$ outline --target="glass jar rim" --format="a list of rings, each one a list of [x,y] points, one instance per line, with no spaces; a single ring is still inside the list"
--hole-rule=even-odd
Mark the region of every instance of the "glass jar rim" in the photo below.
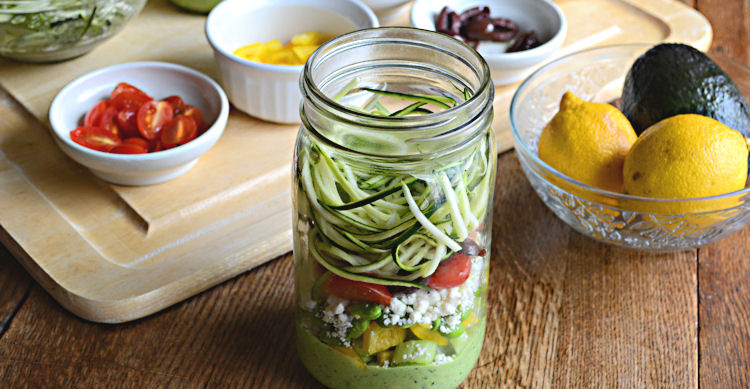
[[[359,30],[347,33],[337,37],[325,43],[311,55],[304,67],[301,82],[307,82],[312,92],[328,106],[355,116],[360,116],[369,120],[405,123],[419,122],[420,117],[412,116],[394,117],[386,118],[376,115],[359,112],[337,103],[324,94],[312,80],[311,66],[321,55],[341,41],[357,35],[362,35],[370,32],[377,31],[385,33],[400,31],[416,32],[428,36],[432,36],[451,44],[456,44],[467,49],[480,59],[481,73],[482,84],[477,88],[478,92],[488,87],[491,82],[490,70],[486,62],[476,50],[452,37],[441,33],[409,27],[380,27]],[[473,101],[481,95],[477,92],[461,104],[442,111],[430,114],[431,118],[437,119],[455,114],[456,110]],[[444,53],[449,51],[440,48]],[[455,57],[463,59],[463,57],[457,56]]]
[[[437,123],[444,123],[457,116],[457,112],[469,108],[479,106],[483,108],[467,122],[471,122],[487,111],[486,105],[491,109],[494,97],[494,88],[487,63],[477,51],[463,42],[441,33],[409,27],[381,27],[354,31],[337,37],[327,42],[312,54],[304,66],[300,80],[300,86],[305,100],[308,93],[315,99],[315,105],[319,104],[329,111],[341,116],[341,122],[355,123],[359,127],[363,127],[375,131],[391,131],[416,130],[435,127]],[[323,92],[313,78],[314,65],[344,50],[372,44],[374,39],[383,39],[382,43],[405,44],[420,46],[448,55],[475,71],[479,83],[474,92],[469,98],[454,106],[444,110],[424,115],[393,117],[372,114],[350,108],[335,101]],[[373,155],[348,148],[329,139],[322,134],[316,134],[323,140],[331,145],[354,153],[383,158],[403,158],[414,157],[411,155]],[[444,149],[420,154],[419,159],[429,158],[432,154],[443,153],[458,148],[477,136],[468,136],[465,140]],[[420,35],[439,41],[439,45],[426,41],[407,40],[398,34],[413,34]],[[301,107],[301,117],[303,125],[317,133],[307,120],[303,103]],[[357,38],[367,38],[356,43],[352,43]],[[367,124],[360,123],[356,120],[366,120]],[[469,55],[473,58],[467,58],[461,54]],[[451,46],[457,50],[450,50]]]

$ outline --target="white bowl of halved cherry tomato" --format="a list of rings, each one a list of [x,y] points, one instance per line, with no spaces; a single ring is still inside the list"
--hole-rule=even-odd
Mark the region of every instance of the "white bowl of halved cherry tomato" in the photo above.
[[[50,106],[49,118],[55,141],[68,156],[90,169],[92,173],[106,181],[124,185],[147,185],[163,182],[177,177],[188,171],[206,151],[212,147],[222,134],[228,118],[229,104],[225,93],[215,81],[201,73],[180,65],[158,62],[137,62],[110,66],[87,74],[73,81],[60,91]]]

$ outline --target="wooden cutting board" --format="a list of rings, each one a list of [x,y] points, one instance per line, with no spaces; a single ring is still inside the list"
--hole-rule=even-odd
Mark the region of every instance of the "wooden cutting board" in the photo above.
[[[154,0],[119,34],[82,58],[54,65],[27,65],[0,60],[0,201],[0,238],[32,275],[61,305],[85,319],[102,322],[123,322],[149,315],[291,250],[290,163],[297,126],[265,123],[233,110],[224,135],[190,172],[170,182],[146,187],[124,187],[105,183],[65,156],[53,143],[47,127],[47,110],[54,95],[67,83],[89,71],[117,63],[142,60],[164,61],[184,64],[216,78],[211,49],[202,33],[205,17],[176,11],[166,0]],[[570,24],[566,45],[556,56],[598,45],[631,42],[681,41],[706,50],[711,42],[711,26],[700,14],[678,2],[667,0],[558,0]],[[512,147],[508,121],[508,106],[516,85],[497,87],[494,124],[502,152]],[[407,24],[405,14],[393,24]]]

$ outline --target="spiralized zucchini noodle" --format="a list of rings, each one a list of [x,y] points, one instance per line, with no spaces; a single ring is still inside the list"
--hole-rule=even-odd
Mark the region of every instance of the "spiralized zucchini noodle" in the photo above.
[[[488,133],[470,146],[465,158],[448,166],[439,166],[428,174],[416,176],[406,173],[374,168],[365,164],[351,164],[339,157],[330,147],[312,139],[298,154],[298,168],[300,192],[306,201],[311,224],[309,251],[316,261],[332,273],[346,278],[380,284],[427,288],[421,281],[432,274],[441,262],[460,250],[470,232],[479,228],[489,202],[492,169],[491,164],[494,150]],[[449,107],[455,100],[442,96],[398,94],[366,88],[356,89],[351,83],[336,96],[337,100],[353,90],[366,91],[414,101],[406,107],[392,113],[377,106],[377,102],[368,104],[372,111],[390,115],[424,114],[426,104]],[[463,97],[471,97],[464,89]]]

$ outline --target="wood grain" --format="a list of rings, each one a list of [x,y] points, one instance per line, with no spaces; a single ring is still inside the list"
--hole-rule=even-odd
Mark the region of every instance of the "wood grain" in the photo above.
[[[750,388],[750,321],[750,258],[747,253],[750,240],[750,231],[746,228],[739,233],[731,236],[721,242],[700,249],[699,277],[700,281],[699,306],[700,362],[701,374],[700,383],[702,388]]]
[[[4,240],[23,249],[19,256],[35,278],[64,306],[85,319],[110,323],[132,320],[157,311],[268,260],[291,249],[289,166],[297,126],[267,124],[232,109],[225,134],[188,174],[167,183],[144,187],[123,187],[104,183],[60,153],[44,125],[50,101],[62,86],[85,73],[111,64],[131,61],[162,60],[190,66],[215,76],[212,53],[203,33],[204,16],[180,13],[167,0],[150,1],[142,12],[117,35],[90,54],[58,64],[32,65],[0,60],[0,82],[13,98],[0,94],[0,98],[10,102],[0,110],[0,174],[0,181],[10,193],[0,197],[0,224],[12,239]],[[552,57],[598,45],[631,42],[659,42],[665,39],[686,41],[704,49],[711,37],[707,22],[700,15],[681,4],[665,0],[559,0],[571,26],[564,47]],[[512,147],[507,108],[517,84],[497,87],[494,125],[502,151]],[[29,226],[28,215],[36,215],[35,222],[46,227],[44,236]],[[167,41],[150,39],[154,35],[172,37]],[[595,14],[612,14],[613,18],[595,18]],[[405,15],[397,23],[408,24]]]
[[[488,333],[478,365],[461,388],[643,388],[746,388],[750,386],[750,261],[748,257],[750,228],[700,250],[661,255],[652,255],[616,249],[587,239],[568,228],[544,207],[524,178],[513,153],[500,156],[495,206]],[[0,329],[0,388],[196,388],[221,387],[274,388],[321,388],[299,363],[294,350],[292,322],[292,258],[288,254],[162,312],[131,323],[114,326],[85,322],[68,313],[37,285],[0,248],[0,323],[6,323],[6,333]],[[747,39],[717,30],[743,28],[739,14],[727,15],[717,8],[728,6],[729,1],[696,1],[706,15],[722,13],[724,19],[712,19],[717,37],[715,47],[747,46]],[[734,53],[730,58],[748,63]],[[733,0],[731,8],[744,0]]]
[[[695,272],[695,252],[661,256],[651,256],[600,245],[572,231],[543,206],[523,177],[516,156],[511,153],[500,157],[495,203],[496,210],[493,237],[489,325],[482,356],[463,388],[517,387],[528,388],[585,387],[672,387],[689,388],[697,386]],[[119,326],[105,326],[85,322],[70,316],[35,286],[0,345],[0,382],[15,387],[111,387],[127,383],[126,387],[234,387],[301,388],[319,387],[297,360],[293,338],[293,268],[290,254],[155,316]]]
[[[147,233],[132,208],[109,186],[95,178],[89,171],[66,157],[55,144],[46,128],[0,88],[0,208],[1,242],[18,248],[16,256],[40,283],[68,309],[87,319],[106,322],[127,321],[155,312],[290,250],[291,246],[290,171],[288,167],[290,158],[278,153],[270,162],[277,167],[250,178],[233,169],[224,169],[224,181],[235,179],[232,190],[220,190],[215,201],[199,202],[202,210],[186,209],[178,221],[165,228]],[[224,134],[227,142],[247,146],[244,152],[258,152],[277,143],[252,143],[264,139],[267,128],[259,125],[249,132],[242,125]],[[186,189],[177,182],[178,190],[170,191],[168,186],[162,186],[161,201],[180,196]],[[288,130],[284,133],[276,133],[276,139],[284,139],[290,156],[294,133]],[[212,167],[211,150],[197,170]],[[255,120],[235,113],[235,123],[245,124]],[[215,166],[201,177],[217,174]],[[269,166],[261,163],[255,169]]]
[[[696,0],[695,5],[696,9],[705,15],[713,27],[714,33],[714,38],[711,48],[711,52],[720,53],[741,63],[750,64],[750,3],[746,1],[704,0]]]
[[[32,280],[16,261],[8,250],[4,247],[0,247],[0,340],[17,311],[25,301],[33,284]]]
[[[699,250],[699,345],[700,387],[705,388],[750,388],[750,258],[747,253],[750,248],[750,230],[746,228],[740,232],[721,241]],[[750,3],[737,1],[697,0],[696,7],[708,17],[714,27],[715,40],[710,52],[717,63],[732,74],[745,74],[744,78],[734,76],[734,81],[739,85],[746,97],[750,99]]]

